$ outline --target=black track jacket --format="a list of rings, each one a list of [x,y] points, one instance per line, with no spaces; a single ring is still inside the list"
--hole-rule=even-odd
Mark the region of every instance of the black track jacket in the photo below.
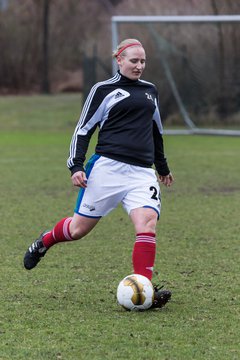
[[[91,137],[97,126],[99,127],[98,141],[96,146],[95,153],[122,162],[142,167],[150,167],[154,164],[159,175],[167,175],[170,173],[164,153],[162,134],[163,131],[159,109],[158,98],[158,93],[154,84],[141,80],[132,80],[124,76],[117,72],[115,76],[105,81],[97,83],[91,90],[83,107],[82,112],[71,141],[70,148],[70,152],[67,164],[72,174],[79,170],[84,171],[84,165],[85,157]]]

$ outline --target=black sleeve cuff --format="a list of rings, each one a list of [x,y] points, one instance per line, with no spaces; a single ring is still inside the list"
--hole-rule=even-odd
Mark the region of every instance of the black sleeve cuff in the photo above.
[[[85,172],[85,171],[84,167],[79,165],[76,165],[74,166],[69,169],[71,173],[71,176],[75,173],[79,171],[81,171]]]
[[[159,175],[164,176],[165,176],[169,175],[170,171],[169,167],[168,166],[167,162],[164,164],[163,164],[156,166],[156,169]]]

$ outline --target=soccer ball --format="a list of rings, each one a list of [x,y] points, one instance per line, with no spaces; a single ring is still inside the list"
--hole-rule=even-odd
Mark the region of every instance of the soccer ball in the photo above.
[[[118,302],[124,309],[129,310],[146,310],[150,308],[153,302],[154,296],[154,291],[153,286],[151,282],[147,277],[137,274],[132,274],[125,277],[119,284],[117,290],[117,298]]]

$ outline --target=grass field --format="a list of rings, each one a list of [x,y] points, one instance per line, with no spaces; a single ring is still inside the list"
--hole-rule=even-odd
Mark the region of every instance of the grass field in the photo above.
[[[127,216],[120,207],[102,220],[93,232],[80,241],[58,245],[50,250],[38,267],[29,272],[23,269],[22,260],[28,246],[42,230],[50,228],[61,218],[72,214],[77,192],[72,186],[66,164],[69,144],[80,109],[80,95],[43,96],[0,98],[0,210],[1,220],[0,237],[1,241],[0,264],[1,268],[0,325],[0,360],[7,360],[91,360],[117,359],[132,360],[193,360],[236,360],[240,358],[239,334],[239,304],[240,172],[240,138],[185,136],[165,136],[165,146],[171,168],[175,176],[175,185],[170,189],[162,189],[163,198],[161,219],[158,225],[158,242],[154,281],[162,284],[173,291],[172,301],[163,309],[138,313],[125,311],[116,304],[116,289],[120,280],[131,272],[131,253],[134,241],[134,232]],[[89,153],[93,152],[94,140]]]

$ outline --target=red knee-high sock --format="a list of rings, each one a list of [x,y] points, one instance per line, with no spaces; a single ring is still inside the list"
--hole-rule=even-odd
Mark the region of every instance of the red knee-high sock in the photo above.
[[[136,235],[136,239],[133,250],[132,257],[132,258],[134,273],[139,274],[145,276],[150,280],[152,279],[153,269],[155,259],[156,249],[156,243],[155,234],[153,233],[140,233]]]
[[[69,228],[72,218],[70,217],[66,217],[68,218],[64,218],[57,223],[51,231],[45,234],[42,241],[43,241],[43,245],[47,248],[49,248],[55,244],[59,242],[69,241],[73,240],[70,233]]]

